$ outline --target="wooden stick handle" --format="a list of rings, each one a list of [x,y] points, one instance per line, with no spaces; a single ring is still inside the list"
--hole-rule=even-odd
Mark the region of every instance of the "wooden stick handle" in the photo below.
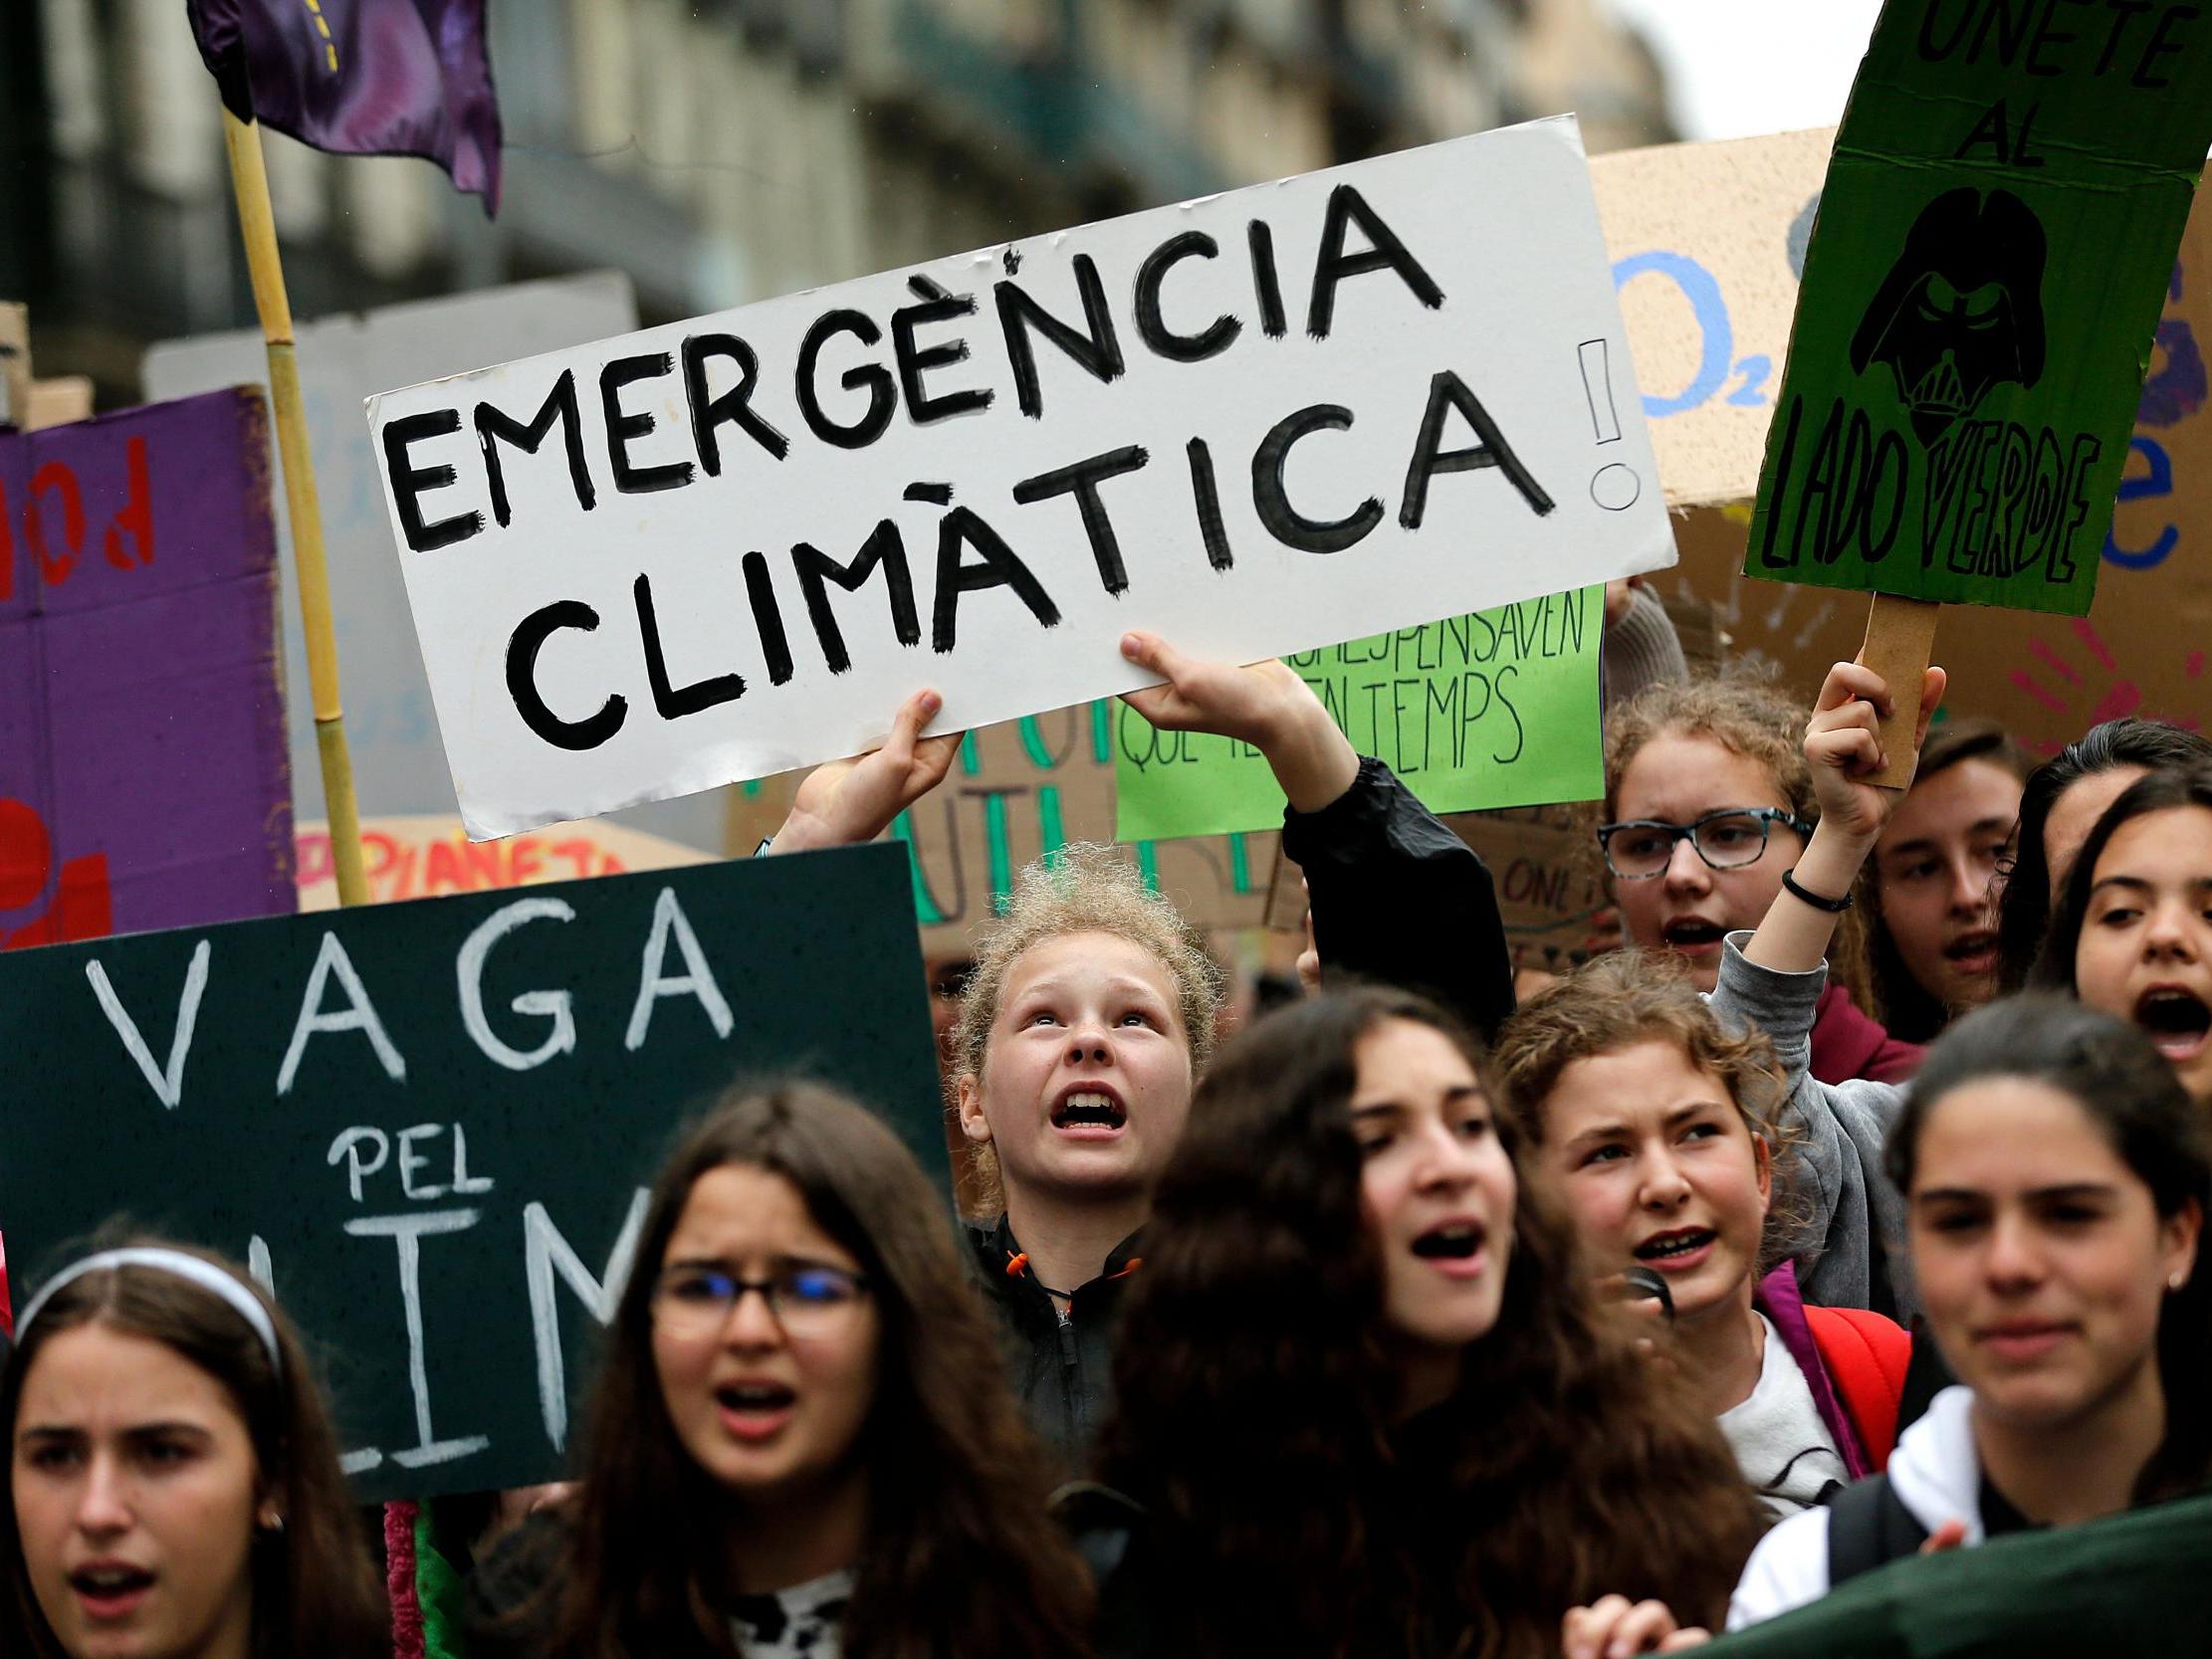
[[[340,905],[351,906],[371,901],[363,865],[357,805],[343,728],[338,673],[319,504],[294,350],[292,317],[284,282],[258,127],[241,121],[225,109],[224,130],[250,276],[268,352],[273,409],[285,488],[335,879]]]
[[[1925,669],[1929,666],[1940,608],[1937,603],[1877,593],[1873,595],[1860,662],[1881,676],[1892,698],[1893,714],[1880,726],[1880,739],[1888,764],[1869,781],[1902,791],[1911,784],[1918,758],[1913,744]]]

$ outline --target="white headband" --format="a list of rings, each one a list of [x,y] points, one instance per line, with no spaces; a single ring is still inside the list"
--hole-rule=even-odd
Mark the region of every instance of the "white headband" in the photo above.
[[[265,1348],[273,1369],[281,1376],[283,1368],[275,1325],[267,1310],[249,1289],[229,1273],[200,1258],[178,1250],[156,1247],[131,1247],[99,1252],[76,1263],[51,1278],[29,1302],[15,1329],[19,1346],[39,1314],[58,1291],[88,1273],[126,1266],[142,1267],[169,1273],[217,1296],[251,1326]]]

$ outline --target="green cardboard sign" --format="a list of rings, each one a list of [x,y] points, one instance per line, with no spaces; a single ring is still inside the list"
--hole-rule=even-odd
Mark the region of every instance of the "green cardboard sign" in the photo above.
[[[1595,585],[1284,658],[1310,685],[1359,752],[1386,760],[1432,810],[1444,812],[1589,799],[1601,793],[1599,658],[1604,588]],[[1118,797],[1116,838],[1127,843],[1279,827],[1286,800],[1257,747],[1212,734],[1159,731],[1126,704],[1115,705],[1114,751]]]
[[[1783,385],[1770,431],[1744,570],[1750,575],[1918,598],[2087,614],[2170,272],[2212,131],[2212,19],[2200,5],[2108,0],[1887,0],[1850,98],[1810,242]]]
[[[885,845],[115,938],[0,956],[0,1215],[19,1308],[75,1242],[115,1214],[249,1262],[325,1357],[348,1465],[363,1500],[507,1487],[555,1478],[585,1394],[594,1343],[626,1277],[648,1186],[679,1128],[739,1077],[798,1070],[842,1087],[885,1113],[934,1174],[947,1168],[935,1055],[902,847]]]

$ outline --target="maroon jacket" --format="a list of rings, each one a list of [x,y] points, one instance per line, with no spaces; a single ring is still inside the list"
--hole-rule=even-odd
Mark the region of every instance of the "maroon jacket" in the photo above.
[[[1819,999],[1811,1034],[1810,1071],[1823,1084],[1838,1085],[1858,1078],[1900,1085],[1917,1073],[1926,1053],[1923,1047],[1894,1038],[1871,1016],[1857,1008],[1848,989],[1831,978]]]

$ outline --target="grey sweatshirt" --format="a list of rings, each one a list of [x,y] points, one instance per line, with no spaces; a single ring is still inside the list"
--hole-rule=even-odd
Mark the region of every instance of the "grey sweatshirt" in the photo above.
[[[1707,1000],[1718,1017],[1731,1028],[1763,1030],[1775,1047],[1787,1087],[1787,1109],[1805,1137],[1796,1177],[1812,1216],[1791,1250],[1808,1303],[1862,1309],[1870,1305],[1875,1256],[1873,1241],[1878,1228],[1901,1318],[1918,1310],[1905,1252],[1903,1200],[1881,1170],[1882,1143],[1903,1103],[1900,1088],[1866,1079],[1828,1085],[1810,1075],[1811,1031],[1827,967],[1792,974],[1752,964],[1741,954],[1752,933],[1741,930],[1725,938],[1717,985]]]

